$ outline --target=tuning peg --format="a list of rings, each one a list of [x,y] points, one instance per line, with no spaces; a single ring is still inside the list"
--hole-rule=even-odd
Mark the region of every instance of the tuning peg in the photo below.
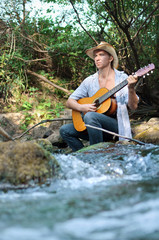
[[[147,77],[148,76],[151,74],[147,73]]]
[[[153,73],[153,70],[150,72]]]
[[[143,78],[145,78],[145,75],[143,75]]]

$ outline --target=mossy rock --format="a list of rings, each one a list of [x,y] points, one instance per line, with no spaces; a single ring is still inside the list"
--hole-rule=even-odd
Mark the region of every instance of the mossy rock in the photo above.
[[[20,184],[28,184],[32,179],[37,183],[44,183],[47,179],[52,177],[56,174],[56,170],[58,171],[59,166],[55,158],[47,151],[38,144],[33,142],[14,142],[10,142],[0,143],[0,180],[3,182],[8,182],[15,185]]]
[[[103,148],[101,149],[105,149],[109,147],[114,145],[114,143],[112,142],[102,142],[100,143],[99,143],[85,147],[77,151],[77,153],[88,152],[86,151],[91,151],[95,150]]]
[[[53,147],[51,142],[47,139],[40,139],[42,138],[30,141],[33,143],[36,143],[40,145],[41,147],[50,152],[53,152],[54,151],[54,147]]]
[[[139,124],[137,124],[133,126],[134,138],[138,140],[142,141],[146,143],[159,144],[159,118],[151,118],[148,122],[145,121]]]
[[[153,127],[152,127],[135,135],[134,138],[136,139],[144,142],[147,143],[159,144],[159,126],[155,126]]]

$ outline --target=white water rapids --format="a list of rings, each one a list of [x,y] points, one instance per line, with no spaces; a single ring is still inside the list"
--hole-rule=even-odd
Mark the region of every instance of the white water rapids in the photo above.
[[[0,191],[0,240],[159,240],[159,146],[153,145],[138,146],[111,145],[105,151],[99,150],[82,153],[65,155],[63,154],[56,154],[55,156],[60,164],[61,170],[58,177],[52,180],[50,185],[38,186],[24,190],[11,190],[6,192]]]

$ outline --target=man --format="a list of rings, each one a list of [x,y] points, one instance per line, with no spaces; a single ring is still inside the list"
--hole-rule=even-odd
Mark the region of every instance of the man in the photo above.
[[[134,110],[137,108],[138,102],[138,97],[136,94],[134,89],[137,78],[131,75],[129,77],[122,71],[115,70],[118,66],[118,58],[115,49],[109,44],[105,42],[102,42],[98,45],[90,49],[86,50],[86,54],[93,59],[98,70],[96,73],[86,78],[81,84],[70,96],[66,103],[67,107],[73,110],[84,113],[83,122],[92,126],[99,127],[131,138],[131,131],[129,118],[127,109],[127,105],[130,109]],[[77,131],[72,123],[61,126],[60,133],[63,139],[73,151],[77,151],[83,147],[83,142],[79,139],[89,140],[90,145],[105,141],[111,140],[113,136],[104,132],[88,127],[83,131]],[[104,88],[111,90],[117,85],[125,80],[127,78],[128,84],[115,94],[115,98],[117,103],[117,112],[111,116],[107,116],[106,114],[102,114],[97,112],[97,107],[95,103],[83,104],[78,103],[79,99],[87,97],[92,97],[99,89]]]

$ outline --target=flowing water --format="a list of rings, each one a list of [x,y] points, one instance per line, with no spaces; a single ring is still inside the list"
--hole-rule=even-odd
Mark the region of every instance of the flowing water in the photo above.
[[[0,191],[0,240],[130,240],[159,240],[159,146],[150,144],[143,146],[135,145],[116,145],[108,144],[107,149],[103,150],[99,149],[82,153],[65,155],[60,153],[55,155],[61,167],[61,170],[58,177],[52,180],[49,185],[37,186],[29,189],[4,191]]]

